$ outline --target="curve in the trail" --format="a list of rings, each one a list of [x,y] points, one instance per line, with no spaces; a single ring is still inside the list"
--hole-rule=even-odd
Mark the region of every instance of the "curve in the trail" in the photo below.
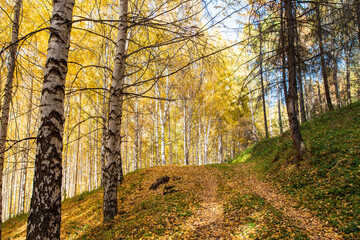
[[[243,182],[250,189],[255,193],[268,201],[273,207],[277,209],[288,219],[295,225],[306,232],[309,238],[318,240],[325,239],[337,240],[338,239],[344,239],[333,227],[329,226],[326,222],[321,220],[317,217],[313,215],[309,209],[303,207],[299,208],[297,203],[288,197],[281,193],[269,183],[264,182],[259,180],[255,173],[249,169],[249,165],[242,164],[237,166],[237,170],[244,177]]]

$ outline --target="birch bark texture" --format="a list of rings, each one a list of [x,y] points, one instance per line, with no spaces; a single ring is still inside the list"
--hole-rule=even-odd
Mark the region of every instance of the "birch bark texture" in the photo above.
[[[1,240],[1,235],[2,199],[3,174],[4,158],[5,157],[6,141],[8,128],[8,124],[10,109],[10,104],[12,100],[12,92],[16,61],[17,50],[18,46],[19,24],[20,14],[22,6],[22,0],[17,0],[15,4],[11,40],[10,44],[11,44],[9,57],[8,64],[8,68],[7,79],[4,92],[5,91],[2,109],[0,131],[0,238]]]
[[[117,214],[117,193],[118,177],[120,173],[122,176],[121,163],[121,137],[120,133],[121,127],[123,92],[123,87],[125,75],[125,59],[127,36],[127,24],[128,0],[120,0],[119,5],[119,18],[118,35],[116,43],[114,68],[111,81],[109,110],[108,121],[108,127],[106,135],[106,145],[105,150],[106,160],[104,172],[104,199],[103,206],[104,222],[110,222]]]
[[[52,16],[50,22],[50,27],[47,57],[44,73],[44,79],[41,97],[40,115],[41,117],[37,140],[37,147],[33,188],[27,228],[27,239],[60,239],[61,207],[62,160],[64,120],[64,110],[65,88],[66,76],[68,69],[67,63],[70,44],[70,36],[72,24],[72,17],[75,0],[54,0]]]

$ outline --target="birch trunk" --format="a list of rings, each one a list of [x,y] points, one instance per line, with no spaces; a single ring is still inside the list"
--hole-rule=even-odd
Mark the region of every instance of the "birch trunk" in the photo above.
[[[75,166],[75,174],[74,181],[75,179],[74,190],[74,196],[76,196],[78,192],[78,181],[79,169],[81,153],[80,147],[81,133],[81,115],[82,111],[81,106],[82,94],[80,91],[79,102],[79,107],[78,124],[77,143],[77,152]],[[81,180],[80,183],[81,185]]]
[[[140,156],[139,150],[140,146],[139,145],[139,140],[140,136],[139,131],[140,133],[139,124],[139,101],[137,97],[134,101],[135,101],[134,114],[135,114],[134,119],[135,117],[134,130],[134,154],[135,168],[136,170],[139,169],[139,163],[140,159],[139,154]],[[138,93],[138,91],[135,92]]]
[[[24,213],[24,212],[26,208],[26,193],[27,175],[27,171],[29,159],[30,151],[30,140],[27,140],[25,144],[26,145],[24,153],[24,162],[21,168],[22,168],[21,173],[20,188],[21,188],[19,192],[21,197],[20,199],[21,199],[19,203],[20,207],[20,213]],[[31,77],[30,89],[30,93],[28,109],[27,108],[28,113],[26,129],[26,135],[29,139],[31,137],[32,115],[33,87],[34,79],[35,78]]]
[[[188,128],[187,109],[187,99],[184,99],[183,111],[183,115],[184,123],[183,122],[184,130],[184,149],[184,163],[185,165],[189,165],[189,151],[187,134],[188,130],[189,126]]]
[[[104,175],[104,201],[103,206],[104,222],[107,222],[113,219],[117,214],[117,195],[118,175],[122,174],[121,163],[121,135],[120,135],[122,112],[123,90],[123,86],[125,75],[125,53],[127,38],[127,22],[128,0],[120,0],[119,6],[120,20],[118,31],[118,37],[116,42],[115,59],[110,91],[110,101],[108,121],[108,128],[106,136],[107,137],[105,153],[106,153],[106,161]]]
[[[14,13],[13,24],[12,29],[10,53],[8,63],[8,68],[7,79],[4,91],[4,99],[2,107],[1,121],[0,132],[0,216],[2,216],[2,199],[3,171],[5,153],[6,145],[6,140],[8,128],[8,124],[10,108],[10,104],[12,100],[12,92],[14,76],[18,43],[17,44],[19,32],[19,22],[20,14],[22,6],[22,0],[17,0],[15,4]],[[0,220],[0,240],[1,238],[1,231],[2,229]]]
[[[61,207],[62,160],[64,119],[64,109],[65,87],[66,76],[68,68],[67,63],[70,44],[70,37],[73,9],[75,2],[74,0],[53,1],[53,11],[50,23],[50,35],[49,39],[47,59],[44,72],[44,80],[42,93],[40,110],[41,114],[41,121],[38,133],[33,190],[27,228],[27,239],[60,239]]]

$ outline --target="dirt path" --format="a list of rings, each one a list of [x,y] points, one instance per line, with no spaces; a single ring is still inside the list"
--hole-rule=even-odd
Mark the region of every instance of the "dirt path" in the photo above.
[[[182,233],[181,238],[186,239],[197,239],[200,237],[203,239],[217,239],[224,238],[224,232],[219,230],[223,221],[223,205],[222,201],[218,198],[218,182],[217,175],[212,171],[207,170],[209,169],[204,169],[203,174],[202,181],[200,182],[201,188],[201,192],[199,193],[199,197],[202,201],[200,205],[193,215],[183,224],[182,228]]]
[[[250,189],[255,193],[268,201],[272,206],[278,210],[288,219],[295,225],[301,229],[306,232],[309,238],[318,240],[323,239],[330,239],[335,240],[344,238],[332,227],[328,226],[328,224],[320,219],[313,215],[309,209],[305,208],[298,208],[296,202],[292,200],[288,197],[280,193],[270,184],[259,180],[254,172],[250,170],[249,165],[238,165],[237,170],[244,177],[243,182]]]
[[[306,234],[309,239],[314,239],[318,240],[327,239],[343,239],[341,235],[333,228],[326,223],[315,216],[307,208],[298,208],[296,202],[288,197],[278,192],[275,187],[258,179],[255,172],[251,171],[250,165],[229,166],[230,171],[221,171],[215,167],[211,168],[204,168],[202,180],[199,183],[202,190],[199,194],[199,199],[201,199],[201,203],[190,218],[182,225],[180,239],[253,239],[257,232],[262,227],[256,228],[240,222],[239,219],[248,217],[243,216],[238,219],[227,219],[228,216],[224,212],[224,208],[229,206],[229,202],[234,201],[228,194],[230,192],[237,192],[232,197],[252,194],[265,200],[266,204],[280,212],[286,223],[281,224],[288,224],[290,231],[295,228]],[[256,210],[251,213],[251,218],[261,218],[266,212]],[[240,208],[239,215],[245,215]],[[285,238],[273,236],[274,238],[283,239]],[[242,206],[241,208],[249,208],[249,206]],[[256,208],[259,206],[255,205],[250,207]],[[222,188],[221,192],[218,188]],[[227,189],[225,193],[224,188]]]

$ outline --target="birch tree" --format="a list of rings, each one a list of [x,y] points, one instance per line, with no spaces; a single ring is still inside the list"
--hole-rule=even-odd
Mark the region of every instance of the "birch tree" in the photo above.
[[[3,176],[4,156],[5,158],[6,141],[8,129],[8,125],[10,109],[10,104],[12,100],[12,92],[14,76],[18,44],[19,26],[20,13],[22,5],[22,0],[17,0],[15,4],[14,13],[13,23],[12,28],[10,53],[8,63],[8,68],[7,79],[5,87],[5,91],[2,109],[0,131],[0,218],[2,215],[2,194]],[[1,218],[0,220],[0,239],[1,237]]]
[[[106,159],[104,174],[104,201],[103,206],[104,222],[108,222],[114,218],[117,214],[117,192],[118,178],[119,174],[122,174],[121,167],[120,143],[121,139],[120,133],[122,113],[123,89],[125,74],[125,54],[127,38],[127,24],[128,0],[120,0],[119,7],[120,22],[118,28],[118,35],[116,43],[114,68],[111,82],[108,124],[105,154],[106,154],[105,161]]]
[[[64,116],[65,82],[68,68],[67,63],[70,44],[70,36],[72,24],[72,17],[75,0],[62,0],[53,2],[53,10],[50,22],[50,32],[47,57],[44,73],[44,80],[41,98],[40,117],[41,117],[37,140],[37,148],[32,198],[30,208],[27,229],[27,239],[60,239],[61,209],[62,158],[63,142]]]

